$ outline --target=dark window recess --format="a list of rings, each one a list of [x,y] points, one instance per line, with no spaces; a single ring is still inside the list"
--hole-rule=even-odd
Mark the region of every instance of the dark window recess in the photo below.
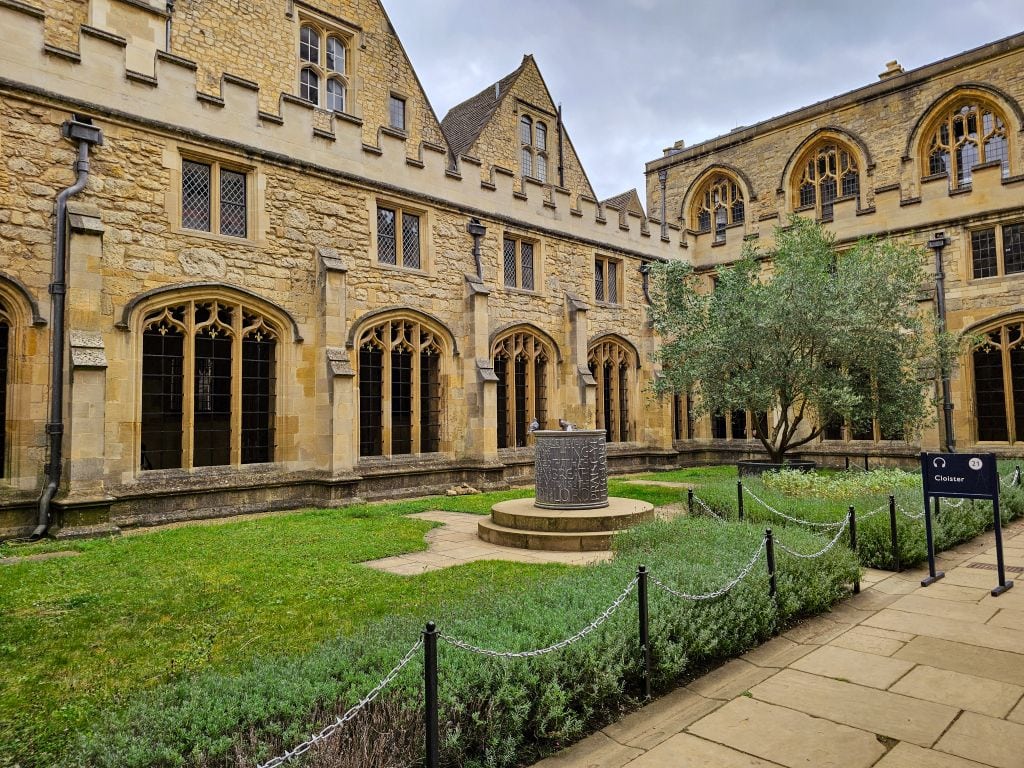
[[[525,447],[528,432],[527,413],[527,375],[528,363],[525,359],[517,358],[514,362],[514,385],[515,407],[514,412],[516,439],[516,447]]]
[[[532,243],[524,242],[520,242],[521,282],[521,288],[528,290],[534,290],[534,268],[533,247]]]
[[[412,436],[412,354],[409,350],[400,349],[391,351],[391,455],[409,454],[413,452]]]
[[[747,439],[747,426],[746,411],[742,410],[734,410],[731,414],[732,439]]]
[[[611,376],[615,374],[611,363],[605,363],[603,373],[603,385],[601,389],[603,422],[606,433],[606,442],[609,443],[613,442],[612,422],[614,417],[611,380]]]
[[[725,416],[721,412],[717,412],[712,415],[711,420],[712,438],[725,439],[727,436],[727,422]]]
[[[949,157],[948,152],[944,151],[938,151],[932,153],[929,157],[929,175],[948,174]]]
[[[829,420],[826,424],[823,430],[823,438],[827,440],[843,440],[843,422],[841,418],[837,416]]]
[[[752,437],[757,437],[757,431],[760,431],[760,434],[767,439],[769,435],[768,413],[762,411],[754,414],[754,424],[756,424],[757,430]]]
[[[439,436],[440,432],[440,356],[422,351],[420,358],[420,417],[421,425],[420,430],[421,452],[436,452],[440,450]]]
[[[378,208],[377,216],[378,254],[378,262],[397,266],[396,218],[396,210],[384,208]]]
[[[274,427],[275,413],[275,363],[276,341],[262,334],[250,333],[242,342],[242,391],[241,464],[269,462],[273,460],[275,431]]]
[[[618,383],[619,407],[619,430],[618,435],[620,440],[624,442],[630,440],[629,426],[628,371],[625,365],[620,365],[618,371],[618,375],[619,379]]]
[[[383,393],[382,389],[383,357],[382,351],[375,347],[362,347],[359,353],[359,401],[360,433],[360,456],[382,456],[382,425]]]
[[[685,410],[683,406],[684,397],[677,393],[672,395],[672,408],[673,440],[681,440],[685,439]]]
[[[141,438],[141,457],[140,466],[142,470],[180,468],[182,463],[183,401],[183,361],[184,335],[174,328],[160,330],[153,328],[145,331],[143,338]]]
[[[853,172],[849,172],[842,177],[842,196],[851,196],[859,194],[859,177],[857,173]]]
[[[972,269],[974,278],[983,278],[997,275],[997,260],[995,230],[990,229],[971,232]]]
[[[1008,274],[1017,273],[1024,271],[1024,224],[1016,224],[1003,226],[1004,273]]]
[[[743,200],[736,200],[732,206],[732,220],[733,224],[743,223],[745,216],[745,208]]]
[[[231,395],[232,339],[225,334],[213,335],[209,326],[196,334],[195,342],[194,407],[193,432],[193,466],[217,466],[230,464],[231,438]]]
[[[1024,439],[1024,347],[1019,345],[1011,350],[1009,355],[1013,401],[1014,405],[1015,439],[1018,444]]]
[[[836,179],[830,176],[822,179],[820,186],[821,190],[822,218],[828,220],[833,218],[833,203],[837,196],[837,186]]]
[[[703,233],[711,231],[711,215],[710,211],[704,210],[699,212],[698,217],[698,232]]]
[[[599,301],[605,301],[605,285],[604,262],[599,260],[595,262],[595,299]]]
[[[391,96],[389,100],[389,119],[391,127],[400,130],[405,130],[406,126],[405,110],[406,104],[405,100],[397,97]]]
[[[973,358],[975,385],[975,393],[978,427],[978,439],[982,441],[1005,441],[1009,440],[1006,414],[1005,391],[1001,350],[997,347],[983,347],[973,351]]]
[[[540,429],[546,429],[547,397],[546,362],[541,359],[537,359],[534,363],[535,411],[535,417],[539,424]]]
[[[211,228],[211,165],[185,160],[182,164],[182,228],[210,232]]]
[[[508,287],[516,287],[518,282],[516,252],[516,241],[512,239],[506,238],[503,244],[503,250],[504,284]]]
[[[222,169],[220,173],[220,234],[241,237],[245,237],[247,233],[246,208],[246,174]]]
[[[812,183],[808,183],[801,186],[799,191],[800,207],[810,206],[814,204],[816,199],[816,191],[815,187]]]
[[[718,207],[715,211],[715,234],[714,241],[717,243],[725,242],[726,238],[726,229],[728,222],[728,215],[725,207]]]
[[[508,398],[509,394],[507,384],[508,360],[504,357],[499,357],[494,359],[494,371],[497,378],[496,396],[497,402],[497,421],[498,449],[509,448]]]
[[[419,269],[421,265],[420,250],[420,220],[419,216],[403,213],[402,220],[403,266],[414,269]]]
[[[618,289],[618,263],[610,260],[607,264],[607,299],[609,303],[617,304],[619,302]]]
[[[0,477],[6,476],[6,454],[7,430],[6,408],[8,380],[10,327],[6,322],[0,321]]]

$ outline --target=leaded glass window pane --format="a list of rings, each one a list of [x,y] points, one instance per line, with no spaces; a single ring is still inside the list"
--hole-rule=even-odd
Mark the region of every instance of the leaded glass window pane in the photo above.
[[[304,68],[300,74],[300,94],[301,98],[314,104],[319,104],[319,77],[311,68]]]
[[[520,242],[521,258],[521,288],[529,290],[534,290],[534,251],[532,243],[524,242]]]
[[[522,150],[522,175],[525,177],[533,177],[533,158],[531,149],[525,146]]]
[[[193,466],[214,466],[230,464],[232,401],[231,403],[232,339],[214,325],[199,331],[195,338],[194,406],[193,429]]]
[[[188,160],[184,160],[182,164],[182,228],[210,232],[211,228],[211,165]]]
[[[709,210],[701,210],[698,215],[698,232],[702,233],[711,231],[711,214]]]
[[[503,244],[503,263],[504,285],[508,287],[517,287],[517,281],[516,240],[505,237]]]
[[[546,141],[547,131],[546,124],[542,122],[537,122],[535,129],[535,147],[540,151],[546,151]]]
[[[547,157],[542,154],[538,154],[536,161],[536,174],[539,181],[547,183]]]
[[[337,78],[332,78],[327,81],[326,90],[326,108],[335,112],[345,112],[345,86],[343,82]]]
[[[7,431],[6,409],[8,374],[9,367],[8,363],[10,332],[10,326],[5,319],[0,318],[0,478],[6,475],[5,469],[6,465],[5,461],[6,455],[5,451]]]
[[[1001,348],[997,346],[985,346],[974,350],[973,357],[978,434],[978,439],[982,441],[1007,441],[1008,437],[1002,355]],[[1000,336],[998,330],[995,335]]]
[[[143,334],[141,401],[141,453],[140,468],[144,470],[172,469],[182,467],[184,335],[177,329],[163,325],[149,328]]]
[[[997,259],[995,233],[994,228],[971,232],[971,247],[973,278],[991,277],[997,275]]]
[[[327,41],[326,54],[326,67],[328,71],[337,73],[344,74],[346,65],[346,50],[343,41],[337,37],[329,37]]]
[[[374,346],[365,346],[359,350],[359,370],[360,456],[382,456],[383,368],[383,352]]]
[[[405,349],[395,349],[391,353],[391,455],[399,455],[412,453],[412,353]]]
[[[264,332],[255,331],[242,340],[242,393],[241,464],[268,462],[273,461],[274,446],[275,394],[275,362],[276,340]]]
[[[1004,270],[1005,274],[1024,272],[1024,224],[1003,226]]]
[[[830,176],[823,179],[820,184],[821,189],[822,219],[831,219],[833,214],[833,202],[837,196],[837,185],[835,177]]]
[[[607,264],[607,295],[609,303],[617,304],[619,300],[618,293],[618,263],[610,260]]]
[[[514,380],[513,384],[515,400],[514,417],[516,447],[525,447],[528,433],[527,406],[527,372],[529,363],[525,358],[517,357],[514,361]]]
[[[530,145],[532,142],[532,121],[530,117],[524,115],[520,121],[520,142],[524,145]]]
[[[300,56],[301,60],[319,65],[320,36],[316,29],[310,26],[303,26],[300,33]]]
[[[732,206],[732,221],[734,224],[743,223],[745,216],[745,208],[743,200],[739,199],[734,202]]]
[[[595,299],[599,301],[604,301],[605,297],[604,261],[598,260],[595,263]]]
[[[420,219],[417,215],[402,213],[402,246],[403,266],[408,268],[419,269],[421,265],[420,250]]]
[[[800,195],[800,207],[810,206],[814,204],[816,199],[816,190],[814,184],[808,183],[801,186],[799,191]]]
[[[405,130],[406,126],[406,116],[405,111],[406,103],[403,99],[391,96],[389,100],[389,122],[391,127],[401,130]]]
[[[420,452],[435,452],[439,451],[440,442],[439,438],[440,428],[440,358],[438,354],[425,351],[420,354],[420,411],[421,425],[420,434]]]
[[[844,197],[849,196],[854,196],[859,194],[859,177],[856,173],[848,172],[842,178],[842,194]]]
[[[961,184],[970,184],[972,179],[971,169],[979,162],[979,152],[978,147],[974,142],[967,141],[956,149],[957,159],[958,181]]]
[[[396,210],[378,207],[378,259],[380,263],[397,265],[396,220]]]
[[[944,151],[934,151],[929,157],[929,175],[943,174],[948,173],[949,161],[949,153]]]
[[[497,407],[497,441],[499,449],[509,448],[508,393],[507,377],[508,371],[508,360],[504,357],[496,357],[493,363],[495,375],[497,379],[496,393]]]
[[[246,174],[229,170],[221,169],[220,176],[220,230],[221,234],[240,237],[245,237],[247,233],[246,198]]]

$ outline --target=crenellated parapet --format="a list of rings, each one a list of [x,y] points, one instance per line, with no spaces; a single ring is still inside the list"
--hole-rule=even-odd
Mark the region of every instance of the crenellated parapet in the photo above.
[[[376,144],[365,143],[362,120],[345,114],[325,112],[290,94],[280,94],[275,113],[260,108],[259,84],[225,72],[216,96],[203,92],[197,81],[197,63],[159,50],[153,54],[152,74],[132,69],[140,54],[128,39],[88,25],[81,26],[77,53],[45,45],[43,12],[18,0],[0,0],[0,89],[10,95],[23,96],[98,119],[139,124],[182,140],[222,147],[271,162],[465,211],[471,215],[510,220],[539,231],[593,242],[597,248],[614,249],[646,259],[681,258],[679,233],[671,228],[667,239],[655,228],[653,236],[645,218],[604,209],[598,201],[581,196],[574,207],[569,190],[530,181],[519,185],[511,171],[496,166],[482,181],[477,160],[461,156],[452,165],[445,147],[424,140],[411,152],[404,133],[380,127]]]

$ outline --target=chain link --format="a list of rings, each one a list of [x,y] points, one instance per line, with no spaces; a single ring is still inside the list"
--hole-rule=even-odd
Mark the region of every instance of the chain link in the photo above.
[[[1021,472],[1019,468],[1016,468],[1006,476],[1010,478],[1008,482],[1004,477],[1000,477],[1000,483],[1005,487],[1017,487],[1021,485]]]
[[[842,528],[840,528],[833,539],[822,549],[812,554],[805,554],[797,551],[789,547],[776,538],[775,543],[781,550],[795,557],[803,559],[815,559],[827,553],[836,546],[844,533],[850,521],[850,516],[848,515]]]
[[[786,514],[773,507],[759,497],[752,491],[744,485],[743,490],[760,505],[774,514],[788,521],[813,527],[830,529],[846,525],[843,521],[835,522],[820,522],[810,521],[794,517]]]
[[[913,514],[909,512],[903,507],[901,503],[897,501],[896,506],[897,510],[905,517],[913,520],[921,520],[925,517],[925,513],[923,510],[919,513]]]
[[[694,494],[692,498],[702,509],[716,520],[724,522],[724,518],[704,501]]]
[[[692,601],[701,601],[712,600],[723,596],[729,592],[738,584],[747,577],[758,561],[766,545],[766,539],[762,538],[760,545],[748,563],[733,580],[713,592],[697,595],[690,594],[678,591],[665,584],[652,575],[648,576],[650,581],[666,592],[680,599]]]
[[[319,742],[327,739],[375,699],[397,676],[411,661],[423,645],[422,636],[410,649],[396,666],[358,703],[322,730],[291,750],[260,765],[259,768],[276,768],[305,753]]]
[[[574,635],[547,647],[528,651],[510,652],[497,651],[476,646],[448,635],[439,633],[439,638],[452,645],[463,650],[495,658],[529,658],[543,655],[560,650],[584,638],[593,632],[610,618],[634,590],[638,582],[638,577],[634,577],[623,591],[610,605],[607,609],[583,629]]]

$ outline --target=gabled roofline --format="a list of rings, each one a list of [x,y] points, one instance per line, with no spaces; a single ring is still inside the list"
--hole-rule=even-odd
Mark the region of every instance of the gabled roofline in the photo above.
[[[699,143],[670,155],[650,161],[645,165],[645,173],[648,174],[749,141],[760,135],[846,107],[859,102],[873,100],[914,86],[933,78],[982,61],[1000,57],[1024,47],[1024,31],[961,53],[956,54],[888,78],[812,104]]]

